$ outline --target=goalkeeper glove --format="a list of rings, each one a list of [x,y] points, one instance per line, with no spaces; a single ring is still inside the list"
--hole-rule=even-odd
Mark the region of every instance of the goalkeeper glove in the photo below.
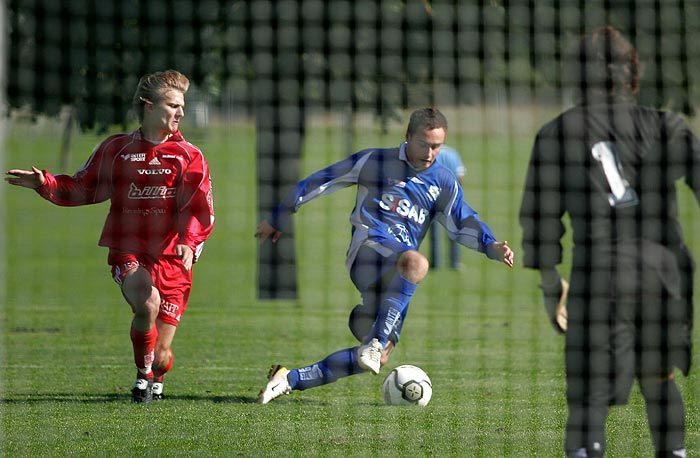
[[[559,278],[559,282],[549,285],[540,284],[539,286],[543,293],[545,309],[550,320],[555,329],[562,335],[566,332],[568,324],[568,318],[566,306],[566,300],[568,295],[569,285],[563,278]]]

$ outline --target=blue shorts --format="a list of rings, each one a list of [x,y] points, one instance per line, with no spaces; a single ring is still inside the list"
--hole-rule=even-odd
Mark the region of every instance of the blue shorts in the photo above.
[[[349,318],[349,327],[354,336],[361,342],[369,332],[377,316],[383,295],[387,286],[397,274],[396,264],[401,252],[395,252],[385,257],[370,247],[364,245],[359,250],[350,270],[351,279],[361,295],[363,303],[356,306],[352,311]],[[409,307],[405,307],[400,319],[396,324],[389,338],[394,344],[398,343],[400,334]]]

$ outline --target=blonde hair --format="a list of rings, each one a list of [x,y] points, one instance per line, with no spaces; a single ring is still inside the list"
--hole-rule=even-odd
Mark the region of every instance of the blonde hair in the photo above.
[[[189,87],[190,83],[188,78],[176,70],[166,70],[166,71],[150,73],[141,77],[132,100],[132,105],[140,123],[143,121],[143,108],[145,104],[154,104],[158,102],[163,94],[169,90],[175,90],[185,94]]]

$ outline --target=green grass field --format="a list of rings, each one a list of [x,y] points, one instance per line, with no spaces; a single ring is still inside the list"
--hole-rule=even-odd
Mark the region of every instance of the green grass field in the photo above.
[[[359,375],[318,389],[293,393],[264,407],[253,403],[271,363],[299,366],[317,361],[332,351],[356,344],[346,326],[347,314],[359,299],[344,268],[354,190],[344,190],[308,205],[298,214],[299,301],[256,301],[256,273],[255,133],[249,124],[207,130],[183,129],[188,139],[203,149],[211,165],[218,225],[196,267],[192,297],[174,343],[175,367],[166,379],[167,400],[147,406],[129,403],[134,372],[128,331],[132,314],[109,275],[105,249],[96,245],[107,210],[106,204],[76,208],[54,207],[30,191],[3,185],[4,294],[0,290],[0,373],[0,453],[5,456],[161,456],[184,457],[229,456],[313,456],[560,457],[565,414],[562,341],[545,320],[535,273],[517,265],[512,271],[464,248],[461,271],[437,270],[430,274],[414,297],[400,344],[381,376]],[[453,129],[448,143],[459,148],[468,168],[465,196],[498,235],[520,250],[517,210],[532,135],[482,135]],[[302,166],[305,174],[363,147],[396,145],[403,137],[401,125],[385,135],[368,128],[346,148],[347,134],[332,123],[311,125]],[[3,168],[36,166],[57,172],[59,128],[52,122],[10,125]],[[379,385],[390,367],[410,363],[424,368],[432,378],[435,394],[426,409],[383,406]],[[649,457],[652,453],[641,399],[636,388],[629,406],[613,410],[609,424],[609,457]],[[679,380],[687,402],[689,456],[700,456],[700,381],[696,369],[690,378]],[[694,255],[700,254],[700,216],[687,193],[683,193],[684,221]],[[81,166],[101,137],[88,133],[74,139],[70,173]]]

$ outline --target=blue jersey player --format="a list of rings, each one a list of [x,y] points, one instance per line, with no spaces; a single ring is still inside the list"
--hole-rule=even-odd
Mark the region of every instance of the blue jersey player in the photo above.
[[[347,265],[352,281],[361,294],[362,304],[355,307],[350,315],[350,329],[360,342],[359,346],[340,350],[311,365],[291,370],[279,365],[273,365],[268,376],[268,382],[257,398],[263,405],[281,395],[334,382],[340,378],[368,371],[377,374],[398,341],[411,297],[429,269],[429,261],[417,250],[434,219],[445,226],[451,238],[512,268],[514,255],[507,241],[498,242],[489,227],[480,220],[477,213],[464,201],[462,189],[453,173],[435,161],[447,134],[447,120],[439,110],[428,106],[412,112],[406,134],[406,141],[398,147],[365,149],[304,179],[293,188],[268,218],[259,223],[255,234],[261,244],[270,239],[274,244],[288,228],[291,216],[303,205],[317,197],[353,185],[358,187],[355,207],[350,219],[353,226],[352,238],[347,257]]]

